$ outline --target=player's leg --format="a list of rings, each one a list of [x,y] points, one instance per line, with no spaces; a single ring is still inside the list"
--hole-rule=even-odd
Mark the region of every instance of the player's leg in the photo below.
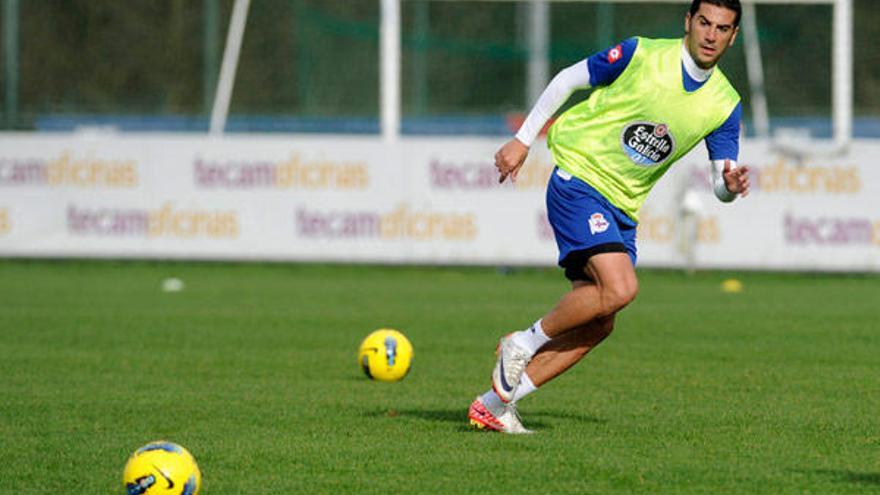
[[[576,284],[541,321],[541,330],[551,339],[597,319],[613,315],[634,299],[639,289],[634,267],[636,258],[635,233],[636,224],[588,184],[557,169],[551,177],[547,192],[547,212],[560,252],[559,263],[565,270],[566,277],[572,281],[585,281],[589,283]]]
[[[602,342],[613,331],[615,315],[598,318],[585,325],[576,328],[558,337],[551,340],[539,349],[527,366],[512,401],[514,402],[531,393],[537,388],[564,372],[582,359],[588,353]],[[488,404],[496,405],[502,401],[492,397],[495,391],[491,389],[483,396]],[[583,280],[577,280],[572,282],[573,289],[593,283]]]
[[[638,283],[632,260],[626,252],[611,252],[591,256],[585,268],[594,283],[580,284],[564,295],[555,308],[541,319],[541,325],[545,334],[552,339],[595,320],[612,316],[629,304],[636,297],[638,290]]]
[[[590,256],[585,265],[581,265],[580,274],[592,283],[575,284],[571,291],[564,295],[556,307],[529,328],[502,338],[499,347],[499,356],[493,371],[493,387],[498,396],[505,402],[513,400],[524,370],[537,351],[549,343],[571,331],[588,325],[595,320],[604,321],[612,317],[636,297],[638,284],[631,256],[627,253],[607,252]],[[573,279],[570,266],[566,275]],[[577,355],[577,351],[571,351],[571,358]],[[561,369],[567,369],[576,360]]]
[[[613,332],[615,315],[594,319],[587,324],[571,330],[551,340],[538,350],[526,367],[511,401],[506,404],[492,388],[476,398],[471,404],[468,414],[471,425],[481,429],[497,430],[506,433],[533,433],[524,427],[519,416],[516,404],[519,400],[535,391],[539,387],[561,374],[578,362]],[[575,289],[588,285],[594,285],[593,281],[581,280],[574,280],[571,287]]]
[[[559,248],[559,264],[566,269],[565,273],[568,280],[585,280],[591,283],[575,285],[570,292],[564,295],[554,309],[527,329],[505,336],[499,344],[498,358],[492,376],[493,388],[504,402],[510,402],[514,396],[523,372],[534,354],[552,339],[591,322],[614,314],[632,301],[639,289],[634,269],[635,261],[635,223],[588,184],[560,170],[556,170],[551,176],[547,191],[547,204],[548,218]]]
[[[552,340],[538,351],[528,365],[517,388],[512,401],[505,403],[492,388],[476,398],[471,404],[468,414],[471,425],[481,429],[486,429],[516,434],[533,432],[524,427],[517,411],[517,402],[574,365],[606,338],[613,331],[614,315],[596,320]]]
[[[610,335],[614,327],[615,314],[610,316],[599,318],[583,326],[574,329],[558,337],[553,339],[539,350],[528,364],[524,373],[524,380],[528,379],[532,386],[517,390],[514,399],[516,401],[563,373],[582,359]]]

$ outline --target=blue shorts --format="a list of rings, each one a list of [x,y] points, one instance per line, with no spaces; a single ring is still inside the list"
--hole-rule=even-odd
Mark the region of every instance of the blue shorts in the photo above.
[[[637,223],[618,208],[614,206],[601,194],[588,184],[560,169],[556,168],[552,174],[547,189],[546,200],[549,222],[553,230],[559,251],[558,264],[566,270],[566,277],[572,280],[584,280],[588,278],[583,269],[590,257],[599,253],[612,252],[626,252],[635,266],[637,259],[636,236]]]

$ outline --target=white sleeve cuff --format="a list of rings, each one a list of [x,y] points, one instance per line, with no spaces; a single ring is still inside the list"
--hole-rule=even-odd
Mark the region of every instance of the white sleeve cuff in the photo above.
[[[723,173],[725,161],[730,161],[731,168],[736,168],[737,164],[735,160],[711,160],[711,167],[713,181],[714,193],[718,199],[723,202],[731,202],[736,198],[737,194],[729,191],[724,180]]]
[[[590,87],[590,75],[587,63],[583,60],[564,69],[557,74],[545,89],[521,126],[515,137],[525,145],[530,146],[538,136],[546,123],[567,100],[576,89],[585,89]]]

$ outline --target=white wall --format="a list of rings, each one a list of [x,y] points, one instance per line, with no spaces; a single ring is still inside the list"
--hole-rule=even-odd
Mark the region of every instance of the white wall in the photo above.
[[[537,144],[516,185],[498,185],[491,158],[502,140],[481,138],[405,138],[392,146],[375,137],[243,135],[215,138],[174,134],[0,134],[0,256],[105,257],[307,260],[554,265],[557,251],[544,215],[543,193],[551,165],[546,148]],[[743,142],[740,161],[753,167],[754,194],[731,204],[718,203],[711,191],[705,150],[698,149],[674,166],[654,190],[641,213],[639,244],[640,266],[682,266],[687,259],[679,241],[683,231],[679,210],[684,190],[693,189],[691,199],[701,204],[694,261],[700,267],[880,271],[880,168],[874,162],[880,155],[880,141],[856,141],[848,155],[834,158],[807,158],[801,162],[775,153],[763,142]]]

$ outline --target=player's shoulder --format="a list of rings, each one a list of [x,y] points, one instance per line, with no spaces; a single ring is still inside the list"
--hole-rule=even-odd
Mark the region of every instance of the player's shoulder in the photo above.
[[[736,100],[736,102],[740,102],[742,97],[734,85],[733,85],[720,66],[716,66],[714,72],[713,77],[717,77],[719,82],[725,90],[727,92],[731,95],[731,98]]]
[[[637,42],[635,38],[630,38],[610,46],[605,49],[595,53],[586,59],[590,76],[590,83],[593,87],[610,85],[622,74],[629,65],[635,51]]]
[[[682,38],[652,38],[640,36],[630,38],[632,45],[632,57],[646,57],[664,56],[678,50],[682,42]]]
[[[641,36],[634,36],[626,41],[633,40],[637,45],[649,47],[670,47],[675,45],[679,45],[683,42],[681,38],[653,38]]]
[[[597,63],[614,64],[622,60],[624,64],[629,61],[636,49],[638,44],[638,38],[631,37],[609,46],[603,50],[594,53],[589,59]]]

